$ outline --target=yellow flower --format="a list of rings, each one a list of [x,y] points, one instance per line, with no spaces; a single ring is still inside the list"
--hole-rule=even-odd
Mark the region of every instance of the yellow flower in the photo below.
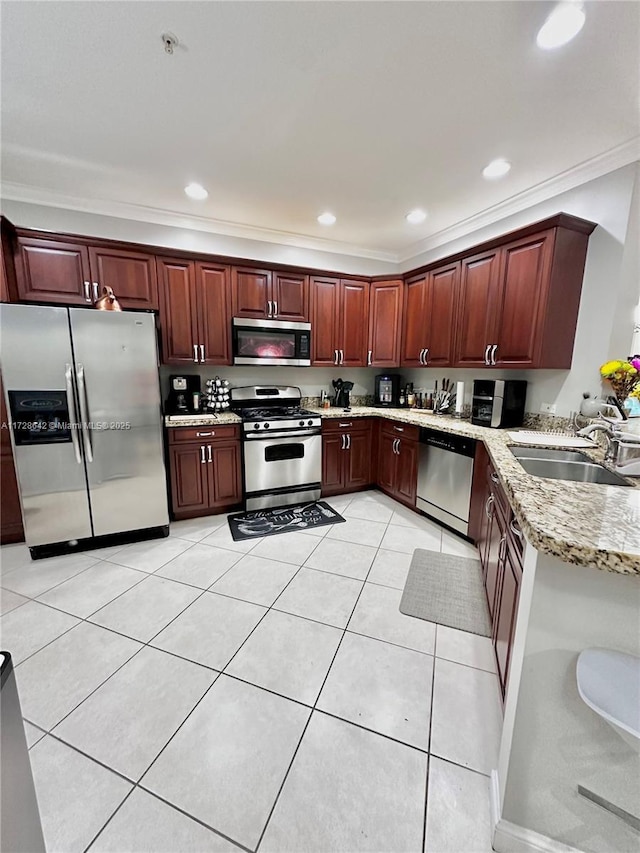
[[[607,377],[615,375],[623,366],[624,362],[617,360],[613,360],[603,364],[600,368],[600,372],[602,377]]]

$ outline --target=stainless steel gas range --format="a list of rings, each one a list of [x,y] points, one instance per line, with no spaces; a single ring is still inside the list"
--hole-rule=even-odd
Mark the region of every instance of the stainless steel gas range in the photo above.
[[[243,418],[244,473],[246,510],[253,510],[310,502],[319,499],[321,491],[322,458],[321,420],[320,415],[300,408],[301,390],[292,386],[248,386],[230,389],[231,409]]]

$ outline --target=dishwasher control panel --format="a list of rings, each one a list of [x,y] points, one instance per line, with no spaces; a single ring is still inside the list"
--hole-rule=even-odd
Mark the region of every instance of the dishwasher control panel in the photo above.
[[[476,440],[471,438],[442,432],[426,427],[422,427],[420,431],[420,442],[426,444],[468,457],[474,457],[476,448]]]

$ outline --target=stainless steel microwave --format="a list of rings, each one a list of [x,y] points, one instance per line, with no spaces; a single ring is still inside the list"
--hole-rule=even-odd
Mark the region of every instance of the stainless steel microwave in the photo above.
[[[311,323],[261,319],[249,319],[234,317],[232,323],[233,363],[237,365],[256,365],[311,366]]]

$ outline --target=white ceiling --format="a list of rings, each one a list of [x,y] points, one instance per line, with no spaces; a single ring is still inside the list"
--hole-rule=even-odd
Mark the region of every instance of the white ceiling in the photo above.
[[[534,37],[553,5],[542,0],[515,2],[218,2],[30,2],[2,0],[2,174],[3,196],[152,221],[159,216],[203,229],[291,243],[326,240],[314,245],[395,260],[417,253],[428,238],[538,188],[553,194],[554,178],[578,167],[604,170],[622,164],[639,132],[640,3],[634,2],[588,2],[585,28],[572,43],[554,51],[539,51]],[[495,157],[507,157],[514,165],[508,177],[491,183],[482,178],[481,169]],[[210,191],[207,202],[189,201],[182,189],[190,181],[199,181]],[[423,225],[409,226],[403,215],[416,206],[430,211]],[[165,54],[160,36],[169,29],[181,40],[173,56]],[[319,226],[315,217],[326,208],[338,215],[336,226]]]

